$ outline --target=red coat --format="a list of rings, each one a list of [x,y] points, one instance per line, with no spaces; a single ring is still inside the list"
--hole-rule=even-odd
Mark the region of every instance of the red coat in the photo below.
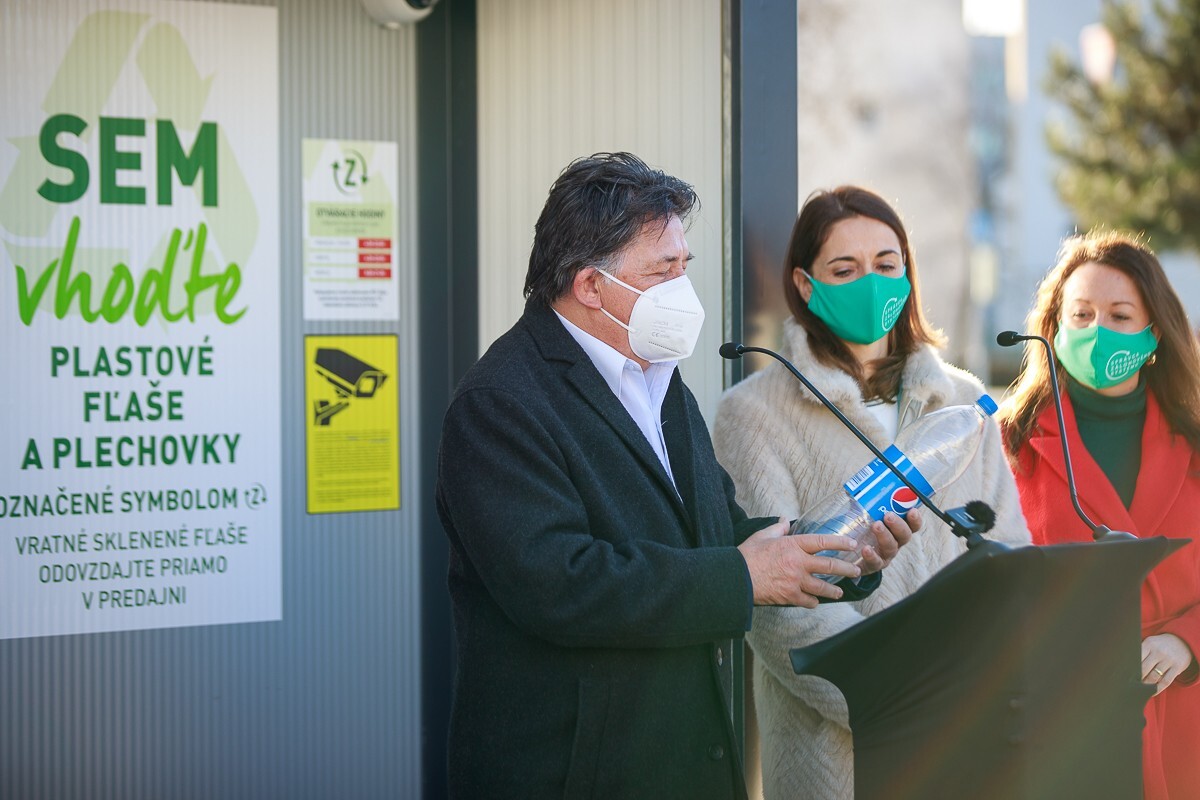
[[[1063,395],[1064,416],[1081,505],[1089,517],[1116,530],[1124,530],[1141,537],[1165,536],[1169,538],[1200,539],[1200,457],[1182,438],[1172,435],[1152,393],[1148,392],[1142,443],[1142,458],[1132,505],[1128,511],[1099,466],[1082,445],[1069,397]],[[1200,685],[1183,685],[1179,679],[1147,704],[1143,744],[1144,787],[1147,800],[1200,798]],[[1073,511],[1067,487],[1061,443],[1053,406],[1049,406],[1037,419],[1037,431],[1019,453],[1017,479],[1021,502],[1035,544],[1052,544],[1092,540],[1090,531]],[[1170,555],[1151,572],[1142,587],[1142,636],[1174,633],[1200,656],[1200,544],[1194,543]]]

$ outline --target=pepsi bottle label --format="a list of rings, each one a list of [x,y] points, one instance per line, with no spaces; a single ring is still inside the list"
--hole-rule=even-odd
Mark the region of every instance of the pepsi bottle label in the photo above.
[[[844,484],[844,488],[869,514],[873,520],[881,520],[889,510],[901,516],[921,505],[916,493],[906,486],[878,459],[874,459]],[[928,497],[934,494],[933,488],[915,466],[899,448],[892,444],[883,454],[916,486]]]

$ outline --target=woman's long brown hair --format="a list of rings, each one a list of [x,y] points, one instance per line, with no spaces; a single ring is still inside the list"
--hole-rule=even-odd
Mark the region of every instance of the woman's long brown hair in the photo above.
[[[908,356],[925,343],[941,347],[945,339],[925,318],[921,304],[916,262],[900,217],[882,197],[866,189],[855,186],[842,186],[832,190],[814,192],[806,201],[793,228],[783,269],[784,294],[793,317],[807,332],[810,346],[819,362],[838,368],[854,377],[862,388],[864,399],[881,398],[893,402],[899,394],[901,376]],[[793,279],[794,269],[802,269],[811,277],[815,260],[836,222],[853,217],[871,218],[884,224],[894,231],[901,245],[901,254],[911,286],[911,294],[888,339],[888,355],[875,361],[873,374],[868,380],[865,370],[844,342],[808,308]]]
[[[1160,342],[1151,360],[1141,368],[1148,388],[1156,398],[1173,433],[1184,437],[1193,450],[1200,451],[1200,350],[1185,311],[1155,254],[1136,238],[1119,232],[1098,230],[1067,239],[1060,250],[1058,260],[1040,284],[1034,306],[1027,320],[1027,330],[1053,342],[1061,321],[1063,286],[1072,273],[1084,264],[1096,263],[1116,269],[1131,278],[1138,288]],[[1012,395],[998,414],[1004,431],[1004,445],[1012,461],[1033,433],[1038,415],[1052,401],[1049,368],[1040,346],[1027,349]],[[1057,368],[1060,385],[1065,384],[1066,374],[1060,364]]]

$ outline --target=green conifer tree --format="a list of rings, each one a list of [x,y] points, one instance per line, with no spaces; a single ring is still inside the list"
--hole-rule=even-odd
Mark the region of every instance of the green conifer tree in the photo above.
[[[1145,18],[1139,2],[1105,2],[1102,20],[1115,42],[1116,61],[1113,79],[1093,83],[1063,51],[1054,52],[1045,86],[1048,95],[1066,105],[1071,122],[1047,125],[1049,147],[1062,163],[1055,180],[1059,195],[1077,216],[1081,227],[1100,225],[1146,232],[1155,250],[1187,250],[1200,253],[1200,0],[1154,0],[1151,18]]]

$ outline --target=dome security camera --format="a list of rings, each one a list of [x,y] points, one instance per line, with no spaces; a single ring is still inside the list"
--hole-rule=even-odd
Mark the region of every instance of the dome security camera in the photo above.
[[[383,27],[390,29],[397,29],[400,25],[418,22],[428,16],[439,0],[360,0],[367,14],[375,21]]]

